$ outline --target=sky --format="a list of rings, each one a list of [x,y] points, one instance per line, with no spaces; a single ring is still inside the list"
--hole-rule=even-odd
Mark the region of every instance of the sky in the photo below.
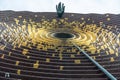
[[[26,11],[41,12],[56,12],[56,4],[58,4],[60,2],[64,3],[65,7],[66,5],[65,10],[65,12],[76,13],[102,13],[100,14],[109,13],[120,14],[120,0],[0,0],[0,10],[7,10],[22,11]]]

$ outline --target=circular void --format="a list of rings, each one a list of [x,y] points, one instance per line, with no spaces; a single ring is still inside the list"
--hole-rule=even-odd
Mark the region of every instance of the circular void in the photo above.
[[[74,35],[70,33],[65,33],[61,32],[63,33],[54,33],[54,35],[53,36],[57,38],[61,38],[66,39],[75,37],[74,36]]]

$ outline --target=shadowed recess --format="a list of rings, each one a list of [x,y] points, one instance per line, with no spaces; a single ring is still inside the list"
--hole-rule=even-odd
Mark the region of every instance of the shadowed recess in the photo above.
[[[55,32],[54,37],[59,38],[73,38],[75,36],[73,34],[69,33],[56,33]]]

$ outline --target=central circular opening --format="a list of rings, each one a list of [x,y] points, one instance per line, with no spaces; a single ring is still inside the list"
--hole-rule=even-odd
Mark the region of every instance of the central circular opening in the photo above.
[[[59,38],[73,38],[75,36],[73,34],[69,33],[56,33],[55,32],[54,37]]]

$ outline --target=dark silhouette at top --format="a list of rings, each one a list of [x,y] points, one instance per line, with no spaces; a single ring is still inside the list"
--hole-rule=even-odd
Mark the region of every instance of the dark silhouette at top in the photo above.
[[[59,18],[61,18],[64,12],[65,8],[64,3],[60,4],[62,3],[60,1],[58,5],[56,5],[56,9],[58,17]]]

